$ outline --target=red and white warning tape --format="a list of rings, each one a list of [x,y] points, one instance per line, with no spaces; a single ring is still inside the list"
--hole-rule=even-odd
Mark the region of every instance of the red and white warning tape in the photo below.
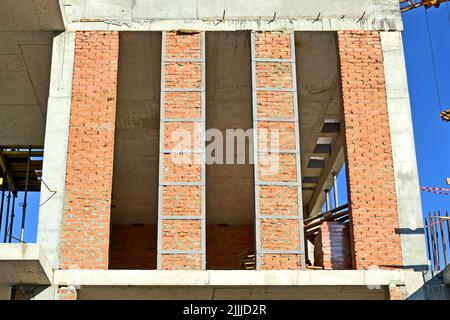
[[[442,195],[450,195],[450,188],[443,188],[429,187],[425,187],[421,186],[419,190],[429,192]]]

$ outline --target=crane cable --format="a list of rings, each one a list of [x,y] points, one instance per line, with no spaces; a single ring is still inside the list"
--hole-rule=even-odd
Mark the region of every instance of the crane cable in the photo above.
[[[428,16],[428,11],[429,10],[425,9],[425,14],[427,26],[427,30],[429,42],[429,45],[431,53],[432,60],[433,72],[435,83],[436,90],[439,104],[438,106],[439,110],[439,112],[443,111],[442,106],[442,102],[441,95],[439,87],[437,74],[436,61],[434,53],[433,45],[431,35],[430,24]],[[448,8],[448,3],[447,5],[447,10]]]

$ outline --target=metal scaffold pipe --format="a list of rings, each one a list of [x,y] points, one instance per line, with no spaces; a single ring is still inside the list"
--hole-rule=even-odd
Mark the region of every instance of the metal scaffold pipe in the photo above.
[[[24,243],[24,237],[25,223],[27,206],[28,186],[29,180],[29,176],[31,157],[31,152],[32,150],[30,146],[27,161],[27,168],[25,184],[24,197],[24,199],[22,209],[22,215],[21,232],[20,241]]]

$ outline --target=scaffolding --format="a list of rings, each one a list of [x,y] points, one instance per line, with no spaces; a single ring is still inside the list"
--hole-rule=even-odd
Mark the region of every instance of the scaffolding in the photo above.
[[[39,192],[41,184],[39,173],[42,171],[43,148],[38,146],[29,146],[25,147],[19,146],[4,146],[0,148],[0,167],[1,171],[0,186],[1,190],[0,203],[0,232],[4,228],[3,235],[0,235],[0,242],[11,243],[13,239],[24,244],[24,235],[28,202],[28,192]],[[23,201],[19,204],[22,210],[21,221],[20,236],[16,237],[13,234],[14,226],[16,215],[16,201],[21,192],[23,195]]]

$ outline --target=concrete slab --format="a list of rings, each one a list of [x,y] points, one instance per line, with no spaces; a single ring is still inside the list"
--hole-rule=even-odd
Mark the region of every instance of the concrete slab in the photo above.
[[[201,287],[121,287],[114,286],[94,287],[84,286],[77,290],[78,300],[121,300],[125,299],[140,300],[184,300],[188,297],[193,300],[281,300],[314,300],[318,299],[335,300],[350,299],[363,300],[385,300],[389,298],[386,286],[383,286],[377,289],[371,289],[359,286],[349,287],[345,290],[343,286],[314,287],[308,286],[297,287],[293,286],[279,286],[275,287],[271,286],[245,287],[219,287],[215,286]]]
[[[2,145],[43,145],[44,141],[45,116],[46,112],[50,72],[51,51],[53,32],[0,32],[0,74],[0,106],[2,110],[2,116],[0,120],[0,133],[2,137]]]
[[[58,0],[2,0],[2,9],[0,12],[0,31],[35,31],[40,30],[44,31],[53,30],[63,30],[64,26]]]
[[[414,290],[423,284],[422,273],[410,271],[396,270],[353,270],[331,271],[325,270],[303,271],[216,271],[212,270],[206,271],[169,271],[147,270],[54,270],[54,285],[97,286],[222,286],[226,287],[231,286],[369,286],[373,287],[380,286],[387,286],[393,281],[401,281]]]
[[[43,285],[50,284],[50,280],[52,276],[51,268],[46,260],[37,244],[0,244],[0,285],[35,284]]]

